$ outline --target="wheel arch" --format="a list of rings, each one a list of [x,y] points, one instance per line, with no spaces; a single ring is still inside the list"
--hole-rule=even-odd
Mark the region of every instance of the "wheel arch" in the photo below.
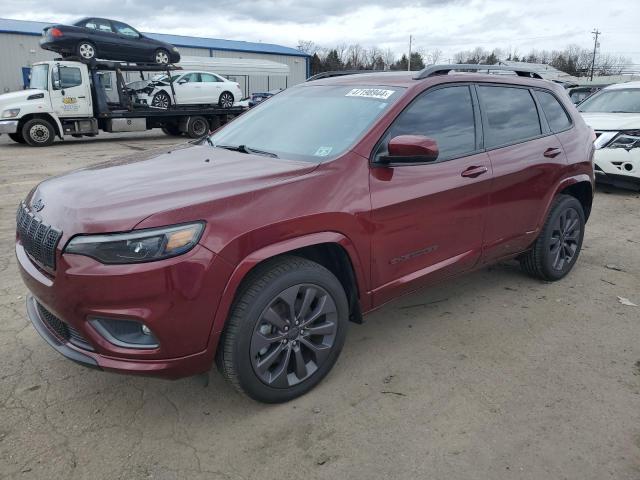
[[[53,125],[55,133],[60,139],[63,139],[62,130],[63,132],[62,126],[60,121],[57,117],[52,115],[48,113],[32,113],[24,115],[19,121],[18,129],[22,129],[22,128],[27,121],[34,119],[41,119],[49,121]]]
[[[582,205],[585,216],[585,220],[588,220],[591,212],[594,193],[594,184],[588,175],[581,175],[567,179],[560,184],[556,190],[554,198],[560,194],[564,194],[572,196],[578,200]]]
[[[368,301],[364,273],[361,263],[354,245],[346,236],[336,232],[322,232],[298,237],[262,248],[248,255],[236,266],[227,283],[223,293],[214,319],[213,330],[213,337],[216,342],[224,328],[230,311],[237,295],[241,291],[243,284],[251,273],[260,265],[285,255],[293,255],[308,259],[322,265],[333,273],[341,282],[349,299],[350,307],[350,320],[360,324],[362,320],[362,312],[368,310]]]

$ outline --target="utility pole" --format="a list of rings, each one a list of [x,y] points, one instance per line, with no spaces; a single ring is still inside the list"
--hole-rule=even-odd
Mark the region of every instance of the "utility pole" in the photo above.
[[[594,36],[594,47],[592,61],[590,79],[590,81],[593,81],[594,72],[596,55],[597,49],[599,44],[598,43],[598,38],[601,33],[602,32],[599,32],[597,28],[591,32]]]
[[[412,70],[411,69],[411,58],[412,40],[412,35],[410,35],[409,40],[409,47],[408,66],[408,71]]]

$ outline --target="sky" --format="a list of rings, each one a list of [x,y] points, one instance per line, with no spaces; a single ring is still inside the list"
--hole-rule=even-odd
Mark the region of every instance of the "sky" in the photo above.
[[[414,45],[427,51],[438,49],[442,51],[442,59],[447,60],[459,51],[482,47],[489,50],[497,47],[523,55],[533,49],[561,49],[570,44],[593,49],[592,29],[601,30],[600,52],[629,57],[636,65],[640,63],[640,0],[483,0],[187,0],[56,0],[50,3],[39,0],[0,0],[0,17],[64,23],[83,16],[100,16],[122,20],[143,31],[273,43],[295,47],[300,40],[308,40],[327,48],[342,43],[358,43],[365,47],[376,46],[394,51],[398,55],[407,52],[409,35],[414,37]]]

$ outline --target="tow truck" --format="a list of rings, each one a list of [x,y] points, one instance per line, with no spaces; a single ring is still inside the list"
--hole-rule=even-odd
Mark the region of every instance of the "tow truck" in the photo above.
[[[216,105],[177,105],[170,72],[181,68],[177,66],[96,60],[84,61],[80,59],[66,58],[34,63],[31,72],[30,87],[25,90],[0,95],[0,134],[7,134],[14,141],[32,146],[47,146],[52,144],[55,138],[91,136],[97,135],[101,130],[107,132],[137,132],[160,127],[167,135],[185,135],[191,138],[200,138],[245,111],[247,107],[235,106],[226,109]],[[127,76],[136,74],[128,72],[137,72],[143,80],[145,73],[164,72],[169,79],[174,102],[167,108],[156,108],[138,100],[133,90],[127,87]]]

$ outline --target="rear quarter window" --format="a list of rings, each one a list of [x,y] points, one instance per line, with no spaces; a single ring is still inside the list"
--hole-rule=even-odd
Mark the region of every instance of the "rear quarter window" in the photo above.
[[[535,91],[536,97],[541,106],[550,128],[552,132],[556,133],[567,129],[571,126],[572,122],[570,117],[555,96],[550,93],[541,91]]]
[[[485,146],[491,148],[521,142],[541,135],[542,131],[536,106],[529,90],[525,88],[493,86],[479,86],[478,91],[485,120]]]

